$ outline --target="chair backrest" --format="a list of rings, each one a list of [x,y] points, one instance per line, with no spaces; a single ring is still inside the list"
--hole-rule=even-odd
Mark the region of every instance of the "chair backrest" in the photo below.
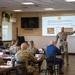
[[[51,66],[55,65],[55,56],[48,56],[46,59],[47,66]]]
[[[19,67],[21,68],[17,70],[22,70],[22,73],[24,73],[24,75],[28,75],[27,74],[26,62],[23,62],[17,61],[17,64],[21,64],[23,66]]]

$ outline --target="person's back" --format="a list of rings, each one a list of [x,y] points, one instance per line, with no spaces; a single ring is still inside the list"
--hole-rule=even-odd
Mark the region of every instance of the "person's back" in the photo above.
[[[1,46],[5,45],[3,44],[2,37],[0,37],[0,46]]]
[[[12,43],[12,47],[11,45],[9,49],[10,50],[10,54],[15,54],[20,48],[18,45],[18,41],[15,40],[13,44]]]
[[[50,60],[52,58],[55,62],[55,64],[59,64],[59,69],[61,70],[60,73],[61,74],[63,74],[62,69],[63,60],[60,58],[56,58],[56,54],[61,54],[61,52],[58,48],[54,46],[54,44],[55,46],[54,41],[50,41],[50,45],[48,46],[47,46],[46,50],[46,54],[47,60],[46,58],[47,63],[50,63],[54,61]]]
[[[26,62],[26,64],[27,72],[31,72],[34,73],[35,69],[34,67],[28,65],[28,61],[30,60],[35,61],[36,60],[34,56],[27,50],[27,45],[28,47],[27,43],[22,43],[21,46],[21,50],[17,51],[16,55],[15,53],[15,58],[17,62],[18,63],[22,63]]]
[[[47,46],[46,51],[46,55],[49,56],[49,55],[53,56],[57,54],[61,54],[61,52],[58,48],[54,46],[54,42],[52,41],[51,41],[49,46]]]
[[[46,51],[46,55],[49,56],[49,55],[53,56],[57,53],[56,48],[55,46],[51,45],[47,47]]]
[[[15,54],[20,48],[17,46],[11,46],[9,50],[10,50],[10,54]]]
[[[5,49],[5,47],[2,40],[2,37],[0,37],[0,49]]]
[[[28,50],[20,50],[16,53],[15,57],[16,55],[16,61],[26,62],[26,67],[28,65],[28,61],[31,60],[35,61],[34,55],[33,57]]]

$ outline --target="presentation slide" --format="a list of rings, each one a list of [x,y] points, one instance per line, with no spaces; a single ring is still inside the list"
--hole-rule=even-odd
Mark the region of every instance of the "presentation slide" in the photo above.
[[[75,30],[75,16],[49,16],[47,17],[42,17],[42,36],[56,36],[58,32],[62,31],[61,30],[61,27],[64,27],[66,32],[71,32]],[[75,34],[71,35],[74,36],[75,36]]]

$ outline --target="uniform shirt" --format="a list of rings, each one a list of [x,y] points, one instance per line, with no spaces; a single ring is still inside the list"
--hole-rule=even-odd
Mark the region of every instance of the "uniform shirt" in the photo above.
[[[1,49],[5,49],[5,47],[2,40],[1,42],[0,40],[0,47]]]
[[[28,61],[30,60],[35,61],[35,57],[27,50],[19,50],[15,55],[15,57],[16,61],[25,62],[26,62],[26,66],[28,66]]]
[[[28,49],[28,51],[32,53],[34,56],[37,52],[38,54],[38,52],[37,48],[33,47],[30,46]]]
[[[15,54],[20,48],[17,46],[13,46],[15,45],[11,46],[9,50],[10,50],[10,54]]]
[[[65,40],[66,41],[67,40],[67,36],[70,35],[74,34],[75,32],[75,31],[71,32],[59,32],[56,37],[56,42],[55,40],[56,44],[59,38],[60,42],[60,43]]]
[[[4,45],[2,41],[0,41],[0,46]]]
[[[4,64],[4,60],[0,58],[0,65],[3,65]]]
[[[47,45],[46,52],[46,56],[55,56],[57,54],[61,54],[61,52],[58,48],[53,45],[49,45],[48,47]]]

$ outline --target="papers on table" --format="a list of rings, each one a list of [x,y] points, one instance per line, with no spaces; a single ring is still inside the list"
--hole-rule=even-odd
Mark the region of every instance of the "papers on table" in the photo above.
[[[6,56],[8,57],[1,57],[4,59],[11,59],[11,56]]]
[[[4,54],[2,53],[4,52],[0,52],[0,55]]]
[[[35,54],[35,59],[36,57],[38,61],[39,60],[42,58],[43,54]]]
[[[0,65],[0,68],[8,68],[12,67],[12,65]]]
[[[4,52],[0,52],[0,57],[2,57],[3,53]]]
[[[44,53],[44,51],[41,47],[39,50],[38,48],[39,53]]]

